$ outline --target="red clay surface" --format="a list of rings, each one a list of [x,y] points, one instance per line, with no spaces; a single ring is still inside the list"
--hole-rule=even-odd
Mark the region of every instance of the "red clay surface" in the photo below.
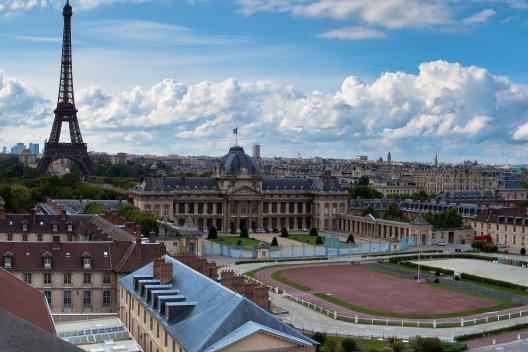
[[[452,291],[427,284],[418,284],[414,281],[370,270],[357,265],[345,264],[321,265],[308,267],[292,268],[282,273],[283,277],[312,289],[309,293],[322,292],[333,296],[354,305],[374,310],[404,314],[443,314],[464,311],[498,305],[495,301]]]

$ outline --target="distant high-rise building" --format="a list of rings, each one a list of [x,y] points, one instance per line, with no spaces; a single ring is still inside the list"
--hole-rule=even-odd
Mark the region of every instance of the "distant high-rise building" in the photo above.
[[[435,167],[438,167],[438,157],[436,152],[434,162]]]
[[[31,153],[35,155],[38,155],[39,153],[39,144],[37,143],[30,143],[28,148]]]
[[[387,164],[388,164],[390,165],[392,160],[391,159],[391,154],[392,153],[388,152],[387,159]]]
[[[254,144],[252,148],[252,154],[253,158],[257,159],[261,157],[261,149],[260,144]]]
[[[11,148],[11,153],[14,154],[20,154],[24,151],[25,147],[24,143],[17,143],[16,145]]]
[[[6,146],[3,146],[3,148],[2,153],[5,154],[7,153],[7,149]]]

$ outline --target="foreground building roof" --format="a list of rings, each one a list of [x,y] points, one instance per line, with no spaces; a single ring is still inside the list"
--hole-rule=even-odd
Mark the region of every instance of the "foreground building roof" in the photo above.
[[[189,308],[183,313],[169,319],[144,298],[137,286],[139,279],[153,278],[153,263],[147,265],[131,274],[119,279],[120,284],[150,313],[185,350],[190,352],[217,351],[243,337],[248,336],[257,331],[262,331],[296,341],[303,346],[315,346],[315,342],[279,320],[246,298],[232,291],[213,280],[201,274],[169,256],[163,256],[165,261],[172,264],[172,278],[169,282],[173,290],[177,290],[179,295],[184,296]]]

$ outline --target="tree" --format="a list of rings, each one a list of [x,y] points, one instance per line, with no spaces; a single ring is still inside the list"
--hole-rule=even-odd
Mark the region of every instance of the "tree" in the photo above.
[[[353,235],[351,234],[350,234],[347,239],[346,242],[347,243],[355,243],[355,240]]]
[[[289,233],[288,235],[288,230],[286,228],[282,228],[281,233],[281,237],[288,237]]]
[[[434,228],[459,228],[463,226],[463,221],[462,217],[458,214],[458,210],[454,208],[444,210],[444,211],[440,213],[428,213],[424,215],[424,219],[428,222],[432,224]]]
[[[309,235],[312,236],[318,236],[318,232],[316,228],[314,227],[313,226],[310,230]]]
[[[245,228],[241,228],[240,232],[240,236],[238,237],[243,238],[249,238],[249,236],[248,229],[244,227]]]
[[[365,175],[364,175],[360,177],[358,183],[356,184],[361,185],[368,186],[370,182],[369,177]]]
[[[412,352],[443,352],[443,346],[441,341],[437,338],[433,338],[431,337],[425,338],[417,336],[409,340],[409,350]]]
[[[520,249],[520,253],[522,256],[526,255],[526,247],[525,249],[524,247]]]
[[[106,208],[101,204],[99,204],[95,202],[89,202],[85,207],[83,211],[84,214],[103,214],[106,212]]]
[[[242,245],[242,241],[243,240],[239,239],[236,244],[237,246],[241,246]]]
[[[320,236],[319,235],[316,239],[315,244],[318,245],[323,245],[324,243],[323,238]]]
[[[354,185],[348,189],[348,192],[351,198],[355,199],[359,198],[364,199],[368,199],[383,198],[383,194],[375,189],[369,186],[365,185]]]
[[[416,200],[427,200],[431,197],[423,190],[421,190],[418,192],[412,193],[410,196],[411,199]]]
[[[338,352],[338,345],[336,341],[332,339],[333,340],[328,340],[325,345],[325,352]]]
[[[393,202],[390,202],[387,207],[384,218],[387,220],[400,221],[404,221],[407,219],[406,218],[402,211],[399,207],[397,203]]]
[[[278,246],[278,241],[276,237],[273,237],[272,242],[271,240],[271,245],[269,246]]]
[[[326,334],[319,332],[317,332],[313,334],[312,339],[318,343],[319,343],[319,346],[317,346],[317,351],[319,351],[321,346],[325,345],[327,338]]]
[[[367,216],[366,215],[370,214],[376,218],[378,218],[380,217],[379,213],[373,206],[369,205],[365,210],[364,209],[361,215],[363,216]]]
[[[206,237],[210,240],[213,240],[218,238],[218,234],[217,230],[215,226],[211,226],[208,230],[208,237]]]
[[[352,352],[357,350],[357,345],[355,341],[353,339],[349,338],[345,338],[342,342],[341,345],[344,352]]]

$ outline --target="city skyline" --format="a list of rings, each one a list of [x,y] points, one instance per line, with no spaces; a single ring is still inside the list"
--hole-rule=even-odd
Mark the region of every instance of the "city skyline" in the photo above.
[[[491,163],[524,163],[523,153],[528,137],[528,90],[522,57],[526,55],[521,36],[526,28],[526,1],[472,3],[463,7],[453,2],[414,1],[386,2],[382,5],[367,2],[319,1],[239,1],[223,7],[215,1],[193,2],[104,2],[84,0],[72,3],[76,14],[73,19],[73,56],[80,125],[90,150],[141,154],[220,155],[233,143],[232,128],[240,130],[240,143],[248,149],[255,143],[262,144],[264,156],[317,156],[350,159],[359,154],[366,154],[372,159],[391,150],[398,160],[430,161],[437,151],[444,161],[457,162],[468,159]],[[0,43],[11,51],[0,64],[0,97],[3,145],[42,140],[47,136],[52,119],[60,43],[60,2],[7,2],[0,4],[0,26],[4,33]],[[145,54],[129,62],[122,53],[131,54],[134,46]],[[503,38],[490,33],[508,33],[508,55],[504,55]],[[28,52],[43,56],[41,60],[28,64]],[[403,5],[415,5],[415,11],[402,13]],[[381,59],[376,67],[368,56],[375,54]],[[259,27],[264,23],[275,24],[274,30]],[[281,30],[290,30],[284,37],[276,34]],[[236,23],[232,29],[225,21]],[[351,64],[348,56],[358,59]],[[22,27],[29,20],[33,25]]]

